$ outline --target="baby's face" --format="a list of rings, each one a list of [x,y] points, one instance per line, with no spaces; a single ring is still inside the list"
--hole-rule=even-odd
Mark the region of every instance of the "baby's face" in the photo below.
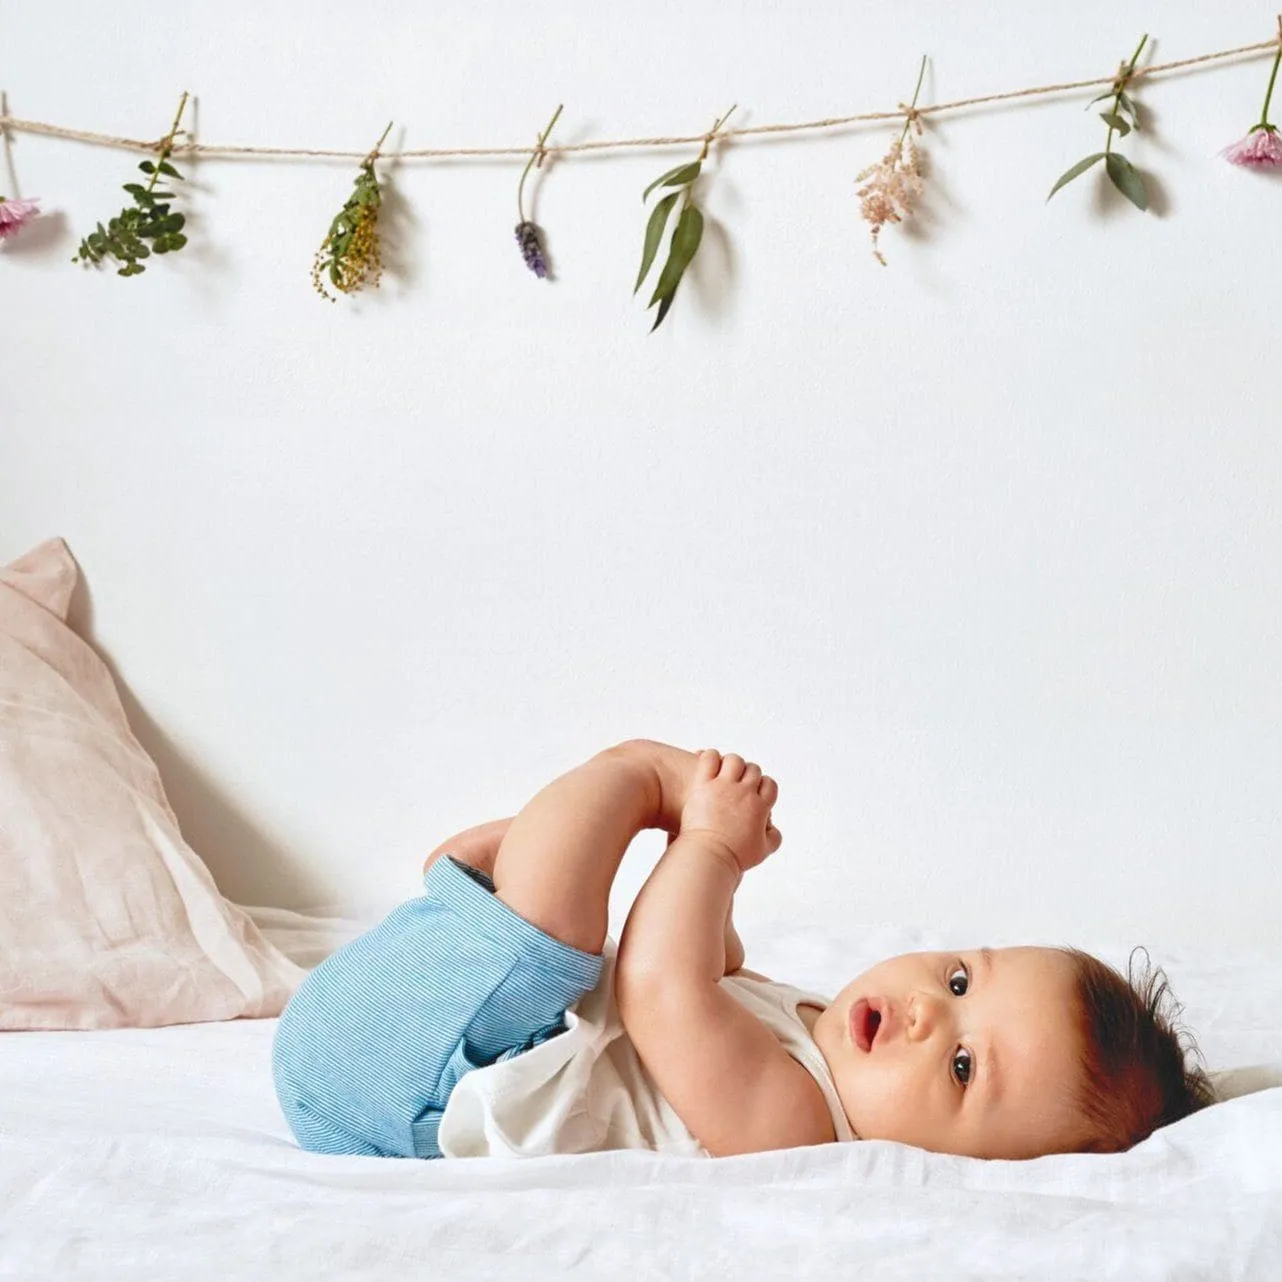
[[[1067,1148],[1081,1129],[1072,1103],[1080,1074],[1080,1042],[1070,1017],[1073,980],[1071,959],[1054,949],[1026,948],[907,954],[883,961],[847,985],[815,1023],[813,1035],[830,1068],[851,1126],[860,1139],[890,1139],[930,1150],[986,1158],[1029,1158]]]

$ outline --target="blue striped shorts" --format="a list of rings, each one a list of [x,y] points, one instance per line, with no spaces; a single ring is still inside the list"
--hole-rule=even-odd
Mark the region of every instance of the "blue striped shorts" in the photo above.
[[[378,926],[339,949],[308,974],[281,1014],[273,1046],[273,1078],[280,1106],[301,1148],[321,1153],[430,1158],[442,1156],[436,1137],[450,1092],[466,1072],[515,1056],[565,1030],[564,1011],[598,983],[604,958],[569,947],[520,917],[497,897],[486,875],[443,855],[424,876],[424,894],[395,909]]]

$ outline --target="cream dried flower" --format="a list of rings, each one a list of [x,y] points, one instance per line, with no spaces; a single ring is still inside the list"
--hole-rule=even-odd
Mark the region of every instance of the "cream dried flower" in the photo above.
[[[895,140],[883,158],[857,175],[856,183],[867,181],[859,190],[862,217],[871,225],[872,253],[883,266],[887,265],[879,247],[879,236],[886,223],[899,223],[912,214],[915,199],[921,195],[924,187],[921,169],[922,157],[913,140],[907,133],[907,125],[903,134]],[[923,133],[919,116],[913,110],[909,123],[915,125],[918,134]]]

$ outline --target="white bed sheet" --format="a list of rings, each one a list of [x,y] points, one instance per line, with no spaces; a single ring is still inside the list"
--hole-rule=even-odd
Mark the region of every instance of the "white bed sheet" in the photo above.
[[[1248,958],[1203,960],[1168,949],[1160,955],[1213,1068],[1264,1066],[1228,1082],[1228,1091],[1252,1090],[1163,1131],[1125,1155],[1052,1157],[1029,1163],[978,1162],[873,1141],[710,1162],[625,1153],[526,1161],[427,1162],[319,1156],[298,1151],[276,1106],[268,1067],[275,1020],[87,1033],[0,1034],[0,1277],[240,1279],[601,1278],[1046,1279],[1266,1281],[1282,1277],[1282,1066],[1282,1021],[1282,966]],[[752,964],[789,981],[830,991],[871,961],[894,952],[951,944],[912,932],[883,930],[838,940],[807,932],[753,942]],[[252,914],[273,940],[302,965],[312,965],[362,924],[257,908]],[[1109,961],[1125,963],[1125,953],[1097,947]]]

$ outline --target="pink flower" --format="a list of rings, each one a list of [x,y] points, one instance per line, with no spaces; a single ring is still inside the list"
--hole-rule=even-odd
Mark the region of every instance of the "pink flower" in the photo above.
[[[37,200],[27,200],[15,198],[9,199],[0,196],[0,239],[15,234],[39,212]]]
[[[1256,126],[1245,138],[1222,151],[1221,155],[1232,163],[1243,166],[1260,167],[1282,165],[1282,141],[1275,126]]]

